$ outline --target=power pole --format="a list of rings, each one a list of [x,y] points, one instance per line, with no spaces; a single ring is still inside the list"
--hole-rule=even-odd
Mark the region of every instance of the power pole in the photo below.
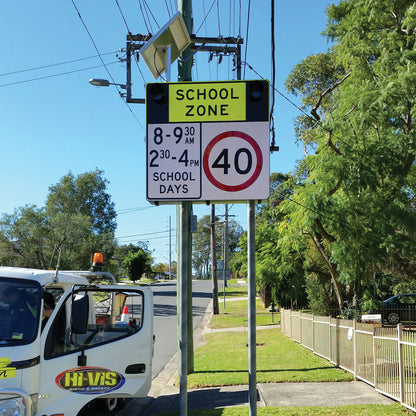
[[[188,266],[187,271],[187,278],[188,298],[187,311],[188,339],[187,344],[188,358],[187,373],[189,374],[194,372],[194,360],[193,337],[192,295],[192,239],[191,226],[192,204],[188,202],[183,202],[187,208],[187,226],[189,235],[187,249]],[[178,59],[178,81],[192,81],[192,54],[191,49],[189,46]],[[192,0],[178,0],[178,9],[182,15],[189,33],[192,33],[193,28],[192,21]]]
[[[211,204],[211,215],[210,219],[211,227],[211,265],[213,298],[213,314],[219,314],[218,290],[217,271],[216,251],[216,247],[215,218],[215,204]]]
[[[192,245],[191,222],[192,206],[190,202],[182,201],[179,205],[179,211],[180,237],[182,241],[180,243],[180,280],[178,297],[181,296],[180,319],[180,340],[179,344],[180,354],[179,370],[180,382],[180,405],[179,410],[181,416],[186,416],[188,412],[187,387],[187,374],[194,371],[193,350],[193,330],[192,307]],[[192,67],[191,51],[189,46],[182,54],[178,61],[178,81],[192,81],[191,71]],[[186,26],[189,33],[192,33],[192,0],[178,0],[178,9],[182,15]]]

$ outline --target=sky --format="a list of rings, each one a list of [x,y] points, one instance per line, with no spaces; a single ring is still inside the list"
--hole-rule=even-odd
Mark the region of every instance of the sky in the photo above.
[[[88,83],[89,78],[103,78],[123,85],[126,81],[126,69],[123,60],[127,32],[138,34],[156,33],[177,10],[177,0],[44,0],[40,1],[0,1],[0,147],[0,215],[12,213],[17,208],[29,205],[44,206],[50,187],[71,171],[75,176],[100,168],[109,182],[107,189],[118,213],[116,236],[120,245],[147,240],[156,262],[167,262],[169,258],[169,223],[172,237],[172,260],[176,260],[176,205],[151,205],[146,199],[146,131],[145,104],[126,104],[115,86],[95,87]],[[240,36],[244,39],[243,58],[248,64],[242,68],[243,79],[271,79],[270,15],[271,2],[266,0],[193,0],[194,33],[198,36]],[[327,39],[321,35],[326,25],[326,8],[332,2],[325,0],[303,0],[283,1],[275,0],[276,83],[275,88],[296,103],[298,99],[285,92],[284,82],[294,66],[307,56],[327,50]],[[300,110],[276,92],[274,116],[276,143],[281,150],[270,155],[270,172],[291,172],[304,152],[295,142],[293,122]],[[223,57],[221,64],[216,56],[209,63],[209,53],[196,52],[191,76],[194,81],[219,81],[237,79],[230,57]],[[133,98],[144,98],[146,82],[163,82],[162,78],[155,80],[141,59],[132,65]],[[229,213],[245,230],[247,222],[247,204],[229,204]],[[193,204],[193,213],[199,218],[210,213],[210,207],[203,204]],[[224,215],[224,205],[216,205],[216,214]],[[177,79],[177,65],[172,64],[172,80]]]

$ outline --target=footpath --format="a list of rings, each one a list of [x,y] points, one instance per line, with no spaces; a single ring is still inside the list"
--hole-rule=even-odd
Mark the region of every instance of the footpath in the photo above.
[[[296,383],[257,383],[257,407],[274,406],[328,406],[368,404],[393,404],[394,401],[379,393],[371,386],[363,382],[353,381],[354,382]],[[147,398],[131,400],[123,410],[118,412],[118,416],[155,416],[162,412],[179,411],[179,388],[173,384],[177,381],[178,367],[178,356],[176,353],[165,367],[153,380],[151,389]],[[240,406],[248,406],[249,389],[248,385],[218,387],[188,390],[188,410],[209,409]],[[194,331],[194,347],[196,348],[204,343],[203,338],[205,333],[224,331],[248,331],[248,328],[230,328],[215,330],[207,328],[212,314],[210,305],[206,313],[198,327]],[[258,326],[255,330],[269,329],[274,326]]]

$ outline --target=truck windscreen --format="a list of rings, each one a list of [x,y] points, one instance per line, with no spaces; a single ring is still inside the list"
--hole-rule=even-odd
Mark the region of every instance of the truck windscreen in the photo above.
[[[31,280],[6,278],[0,277],[0,347],[5,346],[24,344],[33,342],[38,332],[38,328],[40,320],[40,313],[42,293],[39,283]]]

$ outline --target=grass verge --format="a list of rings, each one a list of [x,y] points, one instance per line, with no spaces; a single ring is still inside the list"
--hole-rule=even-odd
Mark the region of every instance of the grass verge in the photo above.
[[[397,416],[412,415],[413,412],[406,410],[399,404],[391,405],[351,405],[328,407],[263,407],[257,408],[257,415],[260,416],[376,416]],[[244,407],[236,407],[232,408],[217,409],[201,410],[188,410],[188,416],[244,416],[249,415],[249,409]],[[167,413],[161,413],[157,416],[175,416],[180,414],[177,412],[171,412]]]
[[[282,382],[313,382],[336,381],[350,381],[354,379],[351,374],[334,367],[327,361],[315,355],[307,349],[292,341],[281,333],[278,328],[257,331],[257,383]],[[188,388],[200,388],[212,386],[219,386],[248,384],[248,349],[247,345],[248,339],[246,330],[242,332],[234,332],[214,333],[205,335],[206,344],[196,350],[194,354],[195,372],[188,376]]]
[[[352,381],[354,377],[349,373],[334,367],[327,361],[315,355],[307,349],[292,341],[281,333],[279,329],[273,328],[265,330],[257,331],[257,383],[276,382],[313,382],[336,381]],[[247,331],[235,332],[215,333],[205,335],[206,344],[195,351],[195,373],[188,375],[188,388],[198,388],[229,385],[248,384],[248,340]],[[257,416],[394,416],[413,415],[411,411],[397,403],[392,405],[353,405],[322,407],[257,407]],[[227,301],[225,311],[220,300],[220,314],[211,318],[210,327],[215,328],[247,327],[248,323],[247,301]],[[244,416],[249,415],[249,407],[234,407],[219,409],[197,410],[188,410],[188,416]],[[274,314],[272,323],[272,315],[258,300],[256,304],[257,312],[256,323],[260,325],[276,324],[280,322],[280,314]],[[232,291],[236,288],[230,287],[226,297],[247,295],[244,289]],[[157,416],[177,416],[178,412],[164,412]]]
[[[219,301],[219,315],[213,315],[208,326],[213,329],[239,327],[248,327],[248,300],[240,301],[226,301],[226,306],[224,310],[223,300]],[[259,326],[276,324],[280,324],[280,314],[268,312],[268,309],[265,309],[258,298],[256,301],[256,325]]]

